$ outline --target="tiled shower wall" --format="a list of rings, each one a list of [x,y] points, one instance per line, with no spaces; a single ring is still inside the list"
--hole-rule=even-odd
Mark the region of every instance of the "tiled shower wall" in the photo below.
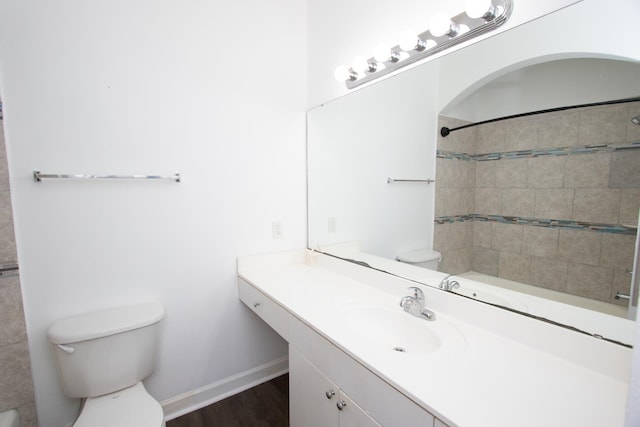
[[[617,291],[628,295],[635,238],[634,232],[621,224],[636,224],[640,205],[640,127],[629,122],[632,117],[640,114],[640,102],[570,110],[502,121],[461,130],[439,139],[436,178],[436,220],[433,247],[443,253],[442,271],[455,274],[472,270],[577,295],[614,303],[626,303],[613,299]],[[439,125],[453,128],[465,122],[441,116]]]
[[[19,411],[23,427],[37,427],[31,371],[19,276],[0,276],[0,412],[10,409],[15,408]],[[11,206],[2,114],[0,106],[0,261],[1,265],[16,263],[17,259]]]

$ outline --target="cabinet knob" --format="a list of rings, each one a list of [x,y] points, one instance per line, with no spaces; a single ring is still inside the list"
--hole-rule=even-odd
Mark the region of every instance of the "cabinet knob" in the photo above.
[[[336,405],[339,411],[342,411],[347,405],[347,403],[343,400],[339,401],[338,401]]]
[[[253,306],[254,308],[258,308],[261,304],[258,302],[254,303]]]
[[[328,399],[332,399],[333,396],[335,396],[335,391],[333,390],[328,390],[328,392],[327,390],[325,394],[327,398]]]

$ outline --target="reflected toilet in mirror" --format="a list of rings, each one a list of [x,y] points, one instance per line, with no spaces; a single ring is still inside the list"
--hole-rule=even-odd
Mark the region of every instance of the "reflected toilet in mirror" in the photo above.
[[[420,267],[438,271],[439,264],[442,259],[442,255],[439,251],[427,249],[418,249],[411,251],[402,253],[397,256],[396,260],[405,263],[411,264]]]

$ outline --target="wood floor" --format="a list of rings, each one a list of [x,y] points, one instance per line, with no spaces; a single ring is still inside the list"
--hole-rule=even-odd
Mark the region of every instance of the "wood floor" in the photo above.
[[[284,375],[196,411],[167,422],[166,427],[288,427],[289,399],[288,374]]]

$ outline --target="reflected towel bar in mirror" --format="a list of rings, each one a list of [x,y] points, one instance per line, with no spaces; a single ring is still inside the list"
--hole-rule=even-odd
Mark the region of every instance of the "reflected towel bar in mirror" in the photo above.
[[[177,182],[181,182],[181,177],[179,173],[169,176],[147,175],[93,175],[71,174],[45,174],[38,171],[33,171],[33,178],[35,182],[40,182],[44,179],[64,179],[87,180],[169,180]]]
[[[17,276],[19,268],[17,263],[14,263],[10,264],[0,264],[0,278],[5,277],[10,277]]]
[[[387,183],[392,184],[390,183],[403,182],[417,182],[430,184],[435,182],[435,180],[431,179],[400,179],[390,178],[390,176],[387,180]]]

